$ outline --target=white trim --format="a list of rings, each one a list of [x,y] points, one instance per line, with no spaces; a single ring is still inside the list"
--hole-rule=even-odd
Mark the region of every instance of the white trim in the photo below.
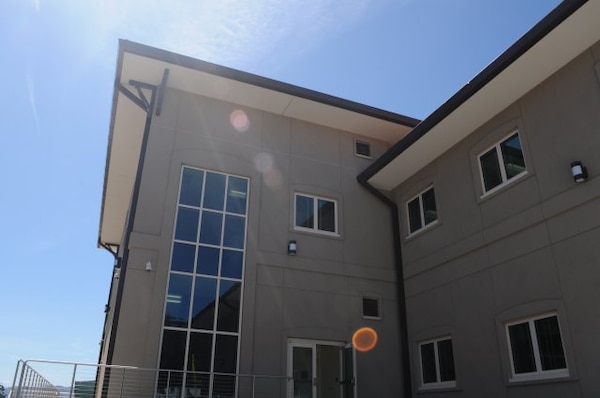
[[[511,131],[511,132],[495,142],[494,144],[489,146],[477,155],[477,161],[482,191],[481,199],[498,191],[520,179],[528,174],[528,166],[525,157],[525,152],[520,130],[517,128]],[[521,151],[525,165],[525,170],[508,179],[506,172],[506,167],[500,145],[516,134],[517,135],[521,149]],[[498,164],[500,171],[501,179],[501,183],[490,189],[486,190],[485,182],[481,162],[481,157],[491,151],[492,149],[496,150]]]
[[[381,320],[382,318],[382,312],[381,297],[375,295],[363,294],[361,297],[361,314],[363,319]],[[365,315],[364,312],[364,300],[366,299],[375,300],[377,303],[377,311],[378,315],[377,316],[373,316]]]
[[[448,335],[439,337],[422,341],[418,343],[418,347],[420,382],[419,390],[428,390],[439,389],[454,388],[457,386],[456,381],[456,366],[454,356],[454,346],[452,336]],[[448,381],[441,381],[441,376],[438,343],[446,340],[450,341],[452,345],[454,376],[454,380]],[[434,350],[434,356],[436,372],[436,382],[424,383],[423,365],[423,360],[421,347],[428,344],[433,344]]]
[[[340,236],[339,229],[338,215],[339,209],[338,202],[336,199],[310,194],[295,191],[294,196],[293,229],[297,231],[302,231],[331,236],[338,237]],[[298,196],[301,196],[313,199],[313,228],[304,227],[296,225],[297,207],[297,200]],[[322,200],[330,202],[334,204],[334,232],[319,229],[318,226],[319,221],[318,218],[318,200]]]
[[[568,377],[570,376],[566,354],[564,340],[557,312],[541,313],[534,316],[522,318],[505,323],[505,332],[508,345],[510,364],[511,377],[509,378],[509,382],[531,381]],[[558,325],[565,364],[565,368],[547,370],[543,370],[542,366],[537,337],[537,330],[535,327],[535,320],[550,318],[555,317],[557,321]],[[534,364],[537,371],[522,373],[515,373],[514,364],[514,360],[512,350],[512,342],[510,338],[509,327],[516,325],[524,324],[525,323],[529,324],[529,337],[530,337],[534,355]]]
[[[365,140],[356,138],[354,140],[354,155],[361,158],[368,159],[372,159],[372,147],[371,143]],[[367,145],[369,149],[369,155],[367,155],[359,154],[357,150],[357,146],[359,143],[362,144]]]
[[[437,199],[434,184],[430,184],[424,189],[406,201],[405,207],[406,211],[407,229],[407,238],[411,237],[437,224],[439,220]],[[425,221],[425,214],[423,206],[423,194],[432,189],[436,208],[436,219],[426,224]],[[419,208],[419,212],[421,227],[411,232],[411,221],[409,208],[409,204],[416,199],[418,200]]]
[[[318,377],[317,346],[327,346],[338,347],[340,348],[339,359],[339,379],[342,380],[344,376],[343,372],[344,368],[343,359],[343,350],[348,347],[347,343],[335,341],[315,340],[308,339],[288,338],[287,347],[287,369],[288,383],[287,394],[288,398],[293,398],[294,383],[293,370],[293,347],[309,348],[311,349],[312,357],[312,397],[318,397],[318,393],[317,384],[314,383],[315,378]],[[355,350],[352,348],[353,362],[352,360],[354,380],[356,380],[356,361]],[[354,395],[356,398],[356,381],[353,386],[354,391]],[[340,398],[342,398],[342,396],[344,389],[340,386]]]

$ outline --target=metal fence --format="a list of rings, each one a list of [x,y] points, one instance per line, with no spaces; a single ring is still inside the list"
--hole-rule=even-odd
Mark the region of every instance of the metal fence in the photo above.
[[[213,374],[201,372],[182,372],[124,366],[40,360],[19,360],[9,398],[132,398],[143,397],[166,398],[278,398],[287,396],[289,378],[282,376],[235,374]]]

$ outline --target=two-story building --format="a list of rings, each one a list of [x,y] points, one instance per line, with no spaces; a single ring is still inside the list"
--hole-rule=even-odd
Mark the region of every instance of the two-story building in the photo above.
[[[390,209],[357,183],[356,176],[415,126],[417,120],[124,40],[120,44],[106,172],[99,242],[117,258],[100,362],[159,369],[157,394],[173,396],[183,392],[190,396],[247,396],[250,389],[269,396],[331,397],[363,395],[396,396],[402,390],[401,364],[398,286]],[[353,333],[364,326],[377,331],[377,346],[367,353],[356,354],[351,345]]]
[[[115,254],[115,270],[107,311],[100,362],[159,369],[152,391],[158,396],[244,397],[249,396],[325,397],[472,396],[515,397],[592,397],[600,394],[595,375],[600,367],[600,305],[600,154],[600,1],[566,0],[427,118],[422,121],[128,41],[120,42],[98,243]],[[375,347],[365,352],[353,349],[353,333],[366,325],[378,333]]]

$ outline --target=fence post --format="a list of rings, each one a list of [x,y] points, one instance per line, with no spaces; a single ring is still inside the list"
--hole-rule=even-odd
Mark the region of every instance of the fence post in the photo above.
[[[77,364],[74,364],[74,366],[71,383],[70,390],[70,397],[72,398],[76,395],[74,395],[75,391],[75,380],[76,376]]]

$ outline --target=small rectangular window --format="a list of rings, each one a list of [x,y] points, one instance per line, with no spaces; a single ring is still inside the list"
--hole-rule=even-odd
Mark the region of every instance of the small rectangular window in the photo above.
[[[414,233],[435,222],[438,218],[437,211],[434,188],[430,187],[412,199],[407,203],[408,225],[410,234]]]
[[[512,180],[526,173],[526,166],[522,147],[518,131],[515,132],[478,156],[479,163],[484,193],[486,193],[506,184]]]
[[[337,234],[337,202],[334,200],[302,194],[295,194],[295,212],[294,223],[295,229],[333,234]]]
[[[362,302],[362,307],[363,317],[368,318],[373,318],[377,319],[381,318],[380,313],[380,308],[379,302],[380,302],[378,298],[370,297],[363,297]]]
[[[449,336],[437,339],[419,343],[419,351],[421,367],[421,375],[422,387],[427,388],[451,388],[456,386],[455,367],[453,353],[452,340]]]
[[[514,380],[547,378],[568,376],[568,372],[559,324],[557,314],[548,314],[506,324],[508,338],[512,373]]]
[[[371,158],[371,147],[369,142],[359,140],[355,140],[355,154],[360,157]]]

